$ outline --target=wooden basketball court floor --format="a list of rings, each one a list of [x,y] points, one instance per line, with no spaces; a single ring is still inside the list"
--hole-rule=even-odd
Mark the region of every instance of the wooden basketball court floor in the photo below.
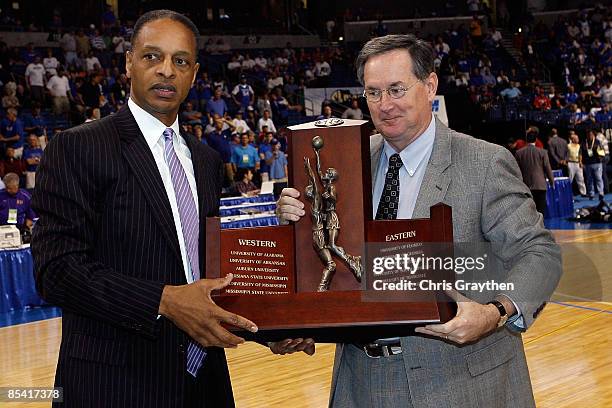
[[[523,337],[536,401],[538,407],[604,408],[612,406],[612,302],[612,283],[612,230],[561,230],[554,233],[564,250],[564,276],[553,298],[532,327]],[[255,343],[248,343],[227,353],[237,407],[325,407],[328,399],[334,349],[332,344],[318,344],[315,356],[309,357],[302,353],[286,356],[275,356],[267,349]],[[52,386],[61,334],[59,317],[0,329],[0,386],[41,387]],[[49,407],[48,403],[9,404],[0,402],[1,407]],[[590,267],[584,268],[585,261]]]

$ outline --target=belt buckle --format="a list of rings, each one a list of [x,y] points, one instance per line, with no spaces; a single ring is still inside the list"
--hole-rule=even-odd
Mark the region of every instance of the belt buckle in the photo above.
[[[375,356],[370,354],[368,350],[368,347],[371,345],[366,345],[362,347],[362,349],[365,353],[368,358],[376,359],[380,359],[382,357],[380,356]],[[379,345],[374,345],[377,346]]]

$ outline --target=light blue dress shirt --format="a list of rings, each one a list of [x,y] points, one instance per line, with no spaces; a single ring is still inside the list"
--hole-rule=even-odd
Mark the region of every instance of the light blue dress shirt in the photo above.
[[[418,137],[399,153],[403,164],[399,172],[399,180],[400,184],[399,193],[399,205],[397,219],[411,219],[413,213],[418,195],[428,162],[432,151],[435,138],[435,121],[433,115],[428,127],[423,134]],[[389,159],[393,154],[398,153],[385,139],[378,167],[375,182],[373,186],[373,218],[375,218],[384,187],[384,182],[389,163]]]

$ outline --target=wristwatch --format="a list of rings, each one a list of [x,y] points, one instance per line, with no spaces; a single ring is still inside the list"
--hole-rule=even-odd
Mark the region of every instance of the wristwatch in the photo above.
[[[504,326],[506,323],[509,317],[505,308],[502,303],[496,300],[494,300],[489,302],[486,304],[491,304],[495,306],[498,310],[500,314],[500,318],[497,324],[497,328]]]

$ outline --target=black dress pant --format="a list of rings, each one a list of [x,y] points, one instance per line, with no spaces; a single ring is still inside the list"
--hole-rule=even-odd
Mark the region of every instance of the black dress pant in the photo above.
[[[536,206],[537,211],[541,213],[544,217],[546,214],[546,190],[531,190],[532,195]]]

